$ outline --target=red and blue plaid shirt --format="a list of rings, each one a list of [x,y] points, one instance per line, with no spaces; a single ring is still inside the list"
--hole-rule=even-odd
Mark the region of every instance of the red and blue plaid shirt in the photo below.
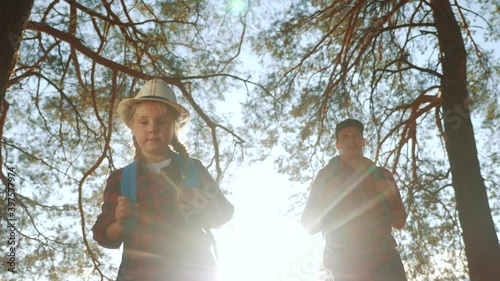
[[[158,175],[150,171],[144,164],[139,161],[137,167],[138,188],[137,193],[137,202],[140,206],[140,212],[129,234],[125,236],[124,241],[114,241],[109,239],[106,233],[109,226],[116,222],[115,213],[118,198],[121,194],[120,189],[121,177],[123,168],[113,172],[107,180],[101,212],[92,228],[95,240],[103,247],[114,249],[119,248],[124,242],[124,251],[117,280],[210,280],[207,276],[212,274],[215,269],[215,264],[210,251],[211,241],[204,231],[202,225],[206,228],[219,226],[231,219],[234,209],[222,193],[206,169],[199,160],[194,160],[199,175],[201,191],[206,191],[210,201],[201,208],[190,210],[188,222],[177,207],[175,185],[179,185],[181,179],[179,163],[174,161]]]

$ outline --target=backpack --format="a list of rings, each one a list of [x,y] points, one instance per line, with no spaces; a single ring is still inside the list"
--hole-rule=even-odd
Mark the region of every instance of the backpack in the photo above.
[[[132,205],[136,205],[137,201],[137,164],[135,160],[133,162],[124,167],[122,171],[120,187],[121,194],[127,197]],[[201,188],[198,173],[193,160],[194,159],[188,158],[188,170],[186,176],[184,159],[181,155],[176,153],[174,158],[179,164],[181,177],[187,176],[186,177],[183,185],[187,188]],[[216,259],[218,260],[218,255],[216,247],[215,239],[210,229],[203,227],[203,229],[211,241]],[[135,219],[126,219],[124,229],[125,235],[129,235],[131,233],[135,223]]]
[[[120,190],[122,195],[127,197],[132,205],[135,205],[137,202],[137,185],[136,160],[131,163],[123,168],[121,182]],[[199,177],[193,160],[189,157],[188,164],[188,172],[186,176],[184,170],[184,158],[179,155],[180,154],[175,154],[175,158],[177,162],[179,162],[181,177],[187,176],[183,185],[188,188],[200,188]]]

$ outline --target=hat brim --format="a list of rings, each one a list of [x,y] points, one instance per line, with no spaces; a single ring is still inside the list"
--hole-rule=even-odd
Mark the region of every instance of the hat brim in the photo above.
[[[128,117],[128,113],[133,105],[140,102],[149,101],[159,102],[165,104],[169,106],[179,113],[179,125],[182,129],[188,123],[190,119],[190,115],[186,108],[176,103],[162,98],[148,97],[142,98],[132,98],[124,99],[118,104],[117,111],[118,116],[125,125],[130,128],[129,123]]]

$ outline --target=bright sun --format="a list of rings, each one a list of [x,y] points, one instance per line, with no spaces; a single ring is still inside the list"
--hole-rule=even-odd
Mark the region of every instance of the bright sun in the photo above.
[[[246,1],[240,0],[229,0],[227,1],[231,10],[234,14],[239,14],[244,11],[244,10],[246,7]]]
[[[283,214],[289,204],[288,199],[291,189],[285,177],[273,174],[272,164],[262,164],[248,168],[242,168],[240,173],[234,177],[231,183],[229,200],[235,205],[235,215],[231,222],[220,229],[214,231],[218,243],[220,281],[256,281],[303,281],[318,280],[323,247],[322,238],[318,235],[312,237],[306,234],[299,223]]]

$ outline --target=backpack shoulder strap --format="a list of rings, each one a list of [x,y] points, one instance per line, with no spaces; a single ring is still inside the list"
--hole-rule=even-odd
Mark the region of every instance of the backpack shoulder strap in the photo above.
[[[176,153],[175,155],[176,159],[179,164],[180,168],[181,177],[185,178],[184,186],[188,188],[201,188],[199,178],[198,172],[195,165],[194,161],[192,158],[188,158],[187,174],[186,175],[185,166],[185,161],[183,157],[181,155]]]
[[[135,161],[123,168],[121,177],[120,190],[122,195],[127,197],[132,205],[135,205],[137,202],[137,171],[136,169],[137,165]],[[132,231],[133,227],[135,223],[135,219],[134,217],[126,219],[124,227],[124,232],[125,236],[129,236]]]
[[[137,180],[136,163],[135,161],[123,168],[122,172],[120,190],[122,195],[125,196],[130,200],[131,204],[136,204],[137,202]]]
[[[339,169],[340,157],[338,156],[334,157],[328,162],[328,164],[319,172],[321,173],[322,172],[326,174],[323,178],[323,183],[329,182],[332,179],[338,176],[339,174]]]

